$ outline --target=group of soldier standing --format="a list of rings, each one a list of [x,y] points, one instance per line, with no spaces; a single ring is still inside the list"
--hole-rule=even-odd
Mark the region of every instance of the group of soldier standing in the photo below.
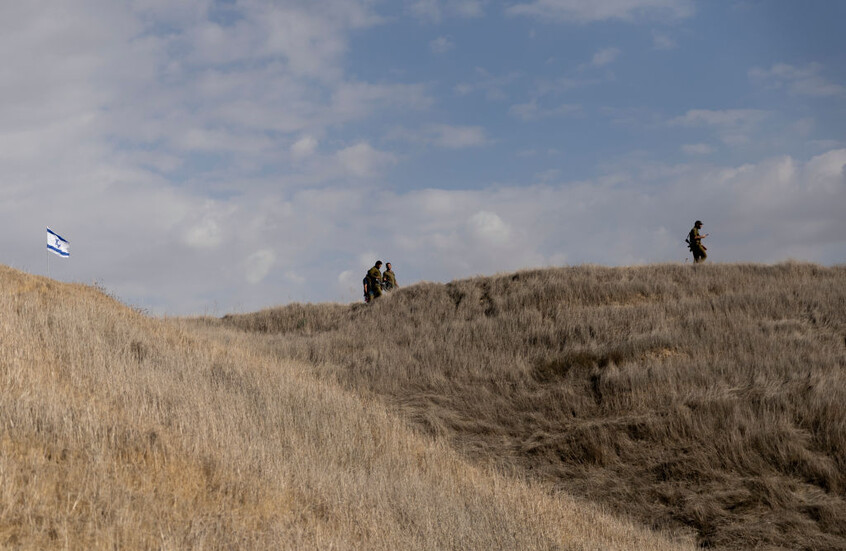
[[[370,302],[382,296],[383,292],[387,292],[399,288],[390,262],[386,263],[384,272],[380,271],[383,264],[381,260],[377,260],[373,267],[369,269],[363,281],[364,293],[364,298],[365,302]],[[700,230],[704,224],[698,219],[688,234],[686,241],[692,253],[694,263],[699,263],[704,261],[707,257],[706,248],[701,241],[709,234],[701,234]]]
[[[374,266],[369,269],[363,281],[365,302],[369,302],[381,296],[383,292],[391,291],[399,287],[390,262],[386,263],[385,273],[381,272],[382,260],[377,260]]]

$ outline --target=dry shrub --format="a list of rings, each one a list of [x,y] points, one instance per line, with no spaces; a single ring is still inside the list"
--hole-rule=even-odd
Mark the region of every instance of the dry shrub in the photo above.
[[[239,329],[257,335],[256,345],[275,357],[307,360],[319,375],[365,395],[380,396],[424,433],[448,438],[457,449],[480,464],[512,469],[555,488],[572,492],[656,527],[692,527],[702,546],[723,548],[846,549],[846,268],[787,263],[776,265],[661,265],[630,268],[581,267],[539,270],[438,284],[424,283],[403,288],[370,305],[298,305],[195,323]]]

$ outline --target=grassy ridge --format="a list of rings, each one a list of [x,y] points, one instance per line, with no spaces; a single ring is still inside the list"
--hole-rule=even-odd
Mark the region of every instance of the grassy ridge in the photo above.
[[[258,352],[256,336],[198,323],[148,319],[88,286],[67,285],[0,267],[0,549],[461,549],[674,549],[681,546],[567,497],[468,463],[442,442],[416,434],[377,401],[345,391],[332,381],[315,379],[312,366],[290,360],[280,361]]]
[[[336,380],[362,394],[380,396],[425,432],[441,436],[479,464],[503,466],[640,519],[653,527],[692,527],[702,545],[721,548],[846,549],[846,269],[791,263],[779,265],[666,265],[631,268],[582,267],[521,272],[517,274],[403,288],[372,305],[296,305],[206,322],[243,330],[275,358],[297,358],[313,364],[325,380]]]

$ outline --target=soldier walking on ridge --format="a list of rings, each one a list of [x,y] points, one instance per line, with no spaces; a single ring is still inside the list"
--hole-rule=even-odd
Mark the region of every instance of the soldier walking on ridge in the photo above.
[[[366,277],[366,283],[367,303],[381,296],[382,292],[381,283],[382,279],[381,268],[382,264],[381,260],[377,260],[374,266],[368,270]]]
[[[383,287],[385,291],[391,291],[398,288],[398,285],[396,281],[395,274],[392,270],[392,266],[390,262],[386,262],[386,269],[382,276],[382,281]]]
[[[708,236],[708,234],[700,235],[699,231],[703,224],[701,221],[697,220],[688,235],[687,241],[690,249],[693,255],[694,263],[698,263],[702,262],[707,258],[706,247],[701,242],[702,239]]]

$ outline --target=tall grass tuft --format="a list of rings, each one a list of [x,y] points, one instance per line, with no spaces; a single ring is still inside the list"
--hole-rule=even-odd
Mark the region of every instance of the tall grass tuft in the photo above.
[[[197,322],[217,331],[227,327],[253,336],[255,347],[280,360],[293,359],[308,362],[323,381],[335,381],[360,395],[380,397],[424,434],[448,441],[474,464],[514,471],[555,491],[567,491],[658,528],[692,528],[704,547],[828,550],[846,549],[846,268],[787,263],[776,265],[661,265],[627,268],[580,267],[537,270],[437,284],[425,283],[403,288],[370,305],[297,305]]]

